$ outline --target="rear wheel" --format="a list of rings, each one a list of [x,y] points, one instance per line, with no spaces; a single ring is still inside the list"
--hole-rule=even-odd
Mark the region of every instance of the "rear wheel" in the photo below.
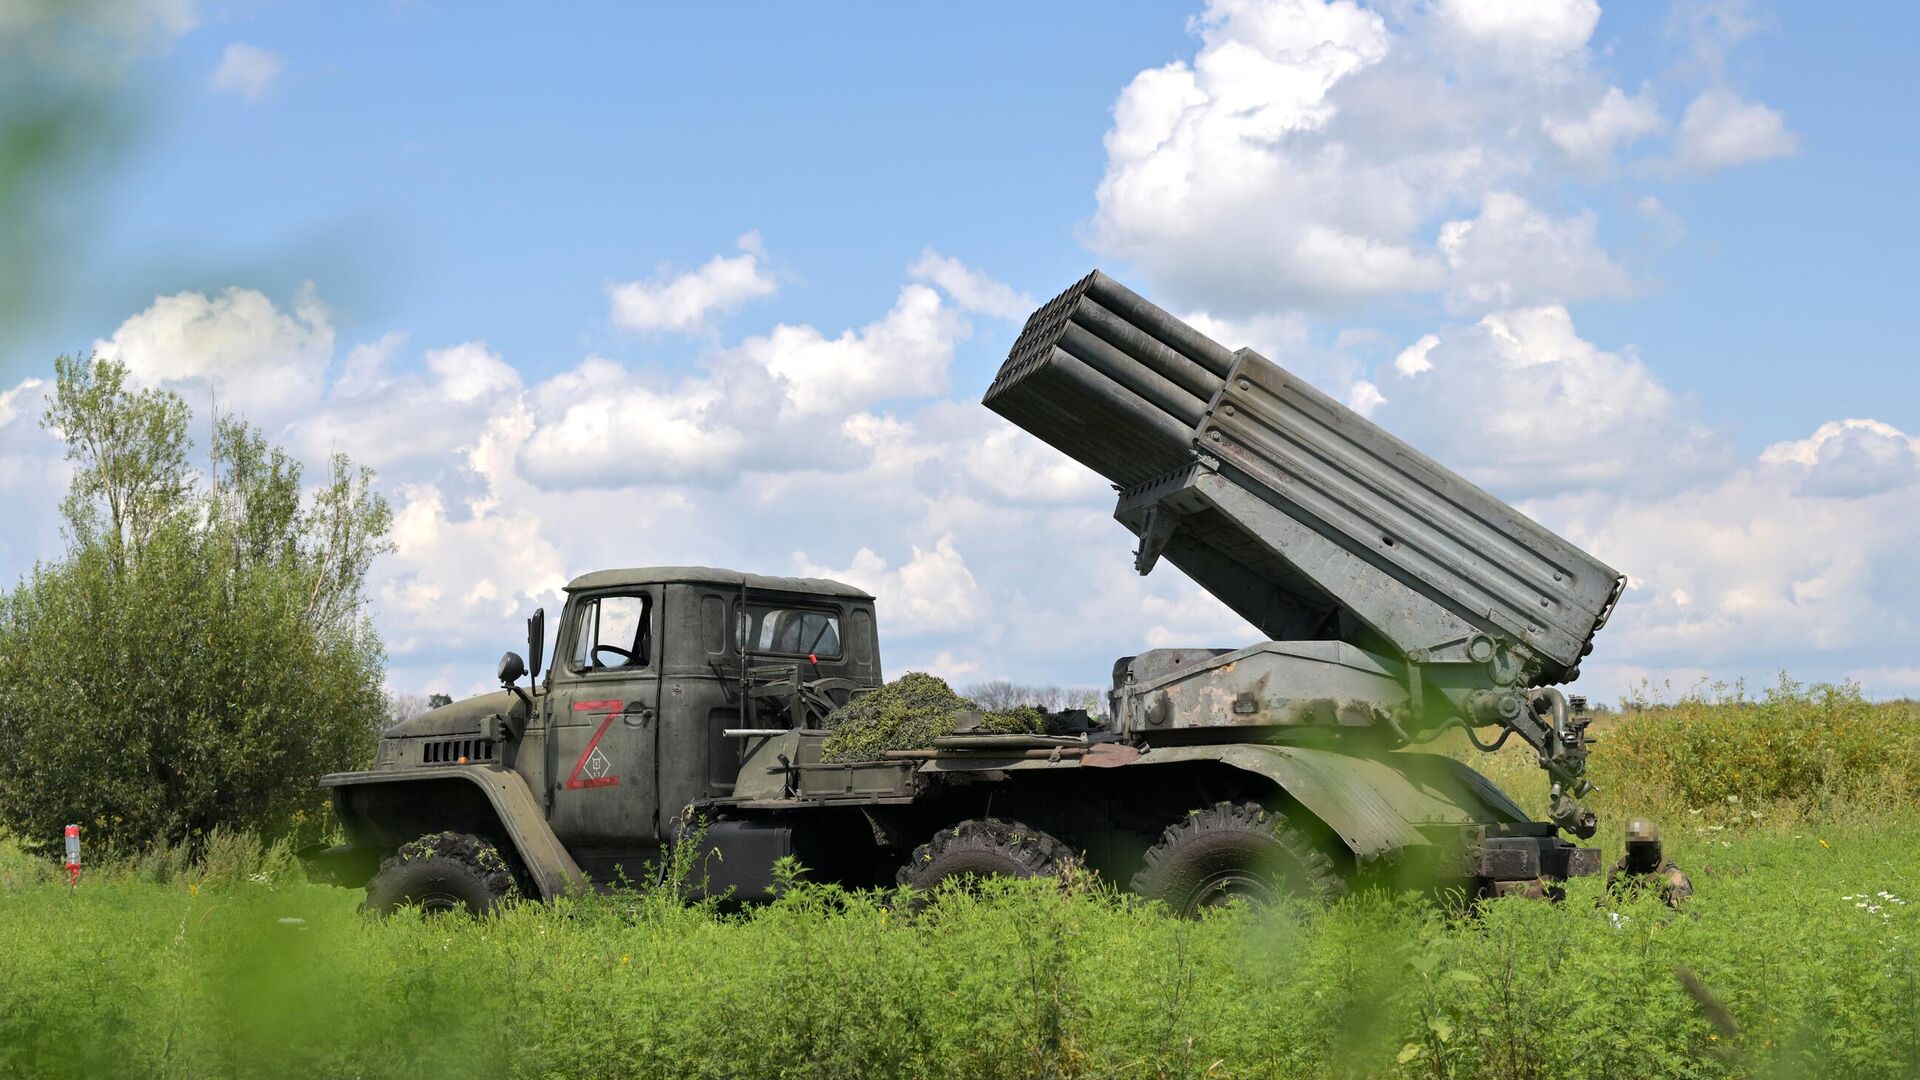
[[[1181,917],[1193,917],[1207,909],[1238,901],[1259,906],[1288,895],[1325,903],[1345,891],[1345,883],[1331,857],[1307,835],[1282,816],[1252,802],[1236,803],[1222,802],[1192,814],[1167,829],[1158,842],[1146,853],[1142,869],[1133,877],[1130,890],[1145,897],[1160,900]]]
[[[1076,860],[1071,849],[1048,833],[1017,822],[990,818],[964,821],[949,829],[940,830],[928,843],[919,846],[896,876],[897,884],[924,892],[931,891],[944,880],[965,878],[1058,876]]]
[[[486,914],[517,894],[512,870],[493,843],[468,834],[445,832],[424,836],[401,847],[398,852],[384,860],[368,884],[363,909],[385,916],[410,905],[430,915],[464,912],[476,916]]]

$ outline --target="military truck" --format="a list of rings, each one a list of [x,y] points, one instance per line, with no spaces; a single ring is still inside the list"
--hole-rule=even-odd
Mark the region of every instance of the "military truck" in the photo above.
[[[1591,837],[1583,706],[1562,693],[1620,595],[1622,576],[1251,350],[1230,351],[1097,270],[1033,313],[985,396],[984,405],[1114,482],[1117,520],[1137,537],[1136,569],[1171,563],[1246,619],[1265,640],[1237,648],[1157,648],[1115,663],[1106,716],[1073,715],[1061,735],[1006,735],[967,730],[863,761],[829,761],[823,751],[833,710],[883,684],[875,598],[846,584],[690,567],[595,571],[568,584],[551,667],[543,667],[544,611],[528,621],[527,654],[502,657],[499,691],[430,711],[386,732],[372,770],[326,776],[347,843],[308,854],[317,874],[367,889],[369,907],[487,910],[508,894],[550,898],[570,889],[656,876],[677,852],[695,891],[747,901],[774,894],[776,861],[791,855],[817,880],[926,888],[962,875],[1052,875],[1078,865],[1186,913],[1237,899],[1334,896],[1354,881],[1390,875],[1478,895],[1551,891],[1554,881],[1599,870],[1599,853],[1559,836]],[[1548,775],[1551,820],[1536,821],[1474,769],[1417,747],[1456,727],[1486,751],[1519,734]]]

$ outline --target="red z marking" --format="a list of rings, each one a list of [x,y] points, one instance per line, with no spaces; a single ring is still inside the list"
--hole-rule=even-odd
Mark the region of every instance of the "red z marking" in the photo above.
[[[624,709],[624,703],[618,700],[578,701],[572,705],[575,712],[596,712],[607,709],[607,715],[586,746],[573,768],[564,786],[568,790],[578,790],[619,785],[619,778],[615,776],[581,777],[582,772],[595,753],[600,742],[613,721]]]

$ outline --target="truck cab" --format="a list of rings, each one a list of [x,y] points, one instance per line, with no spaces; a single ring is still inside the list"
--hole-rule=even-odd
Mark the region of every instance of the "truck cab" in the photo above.
[[[776,577],[714,568],[680,566],[595,571],[572,580],[555,628],[552,664],[541,663],[548,625],[543,612],[529,620],[528,665],[513,653],[503,659],[503,676],[514,665],[532,668],[529,688],[513,685],[435,709],[396,724],[382,735],[373,770],[324,776],[349,843],[316,855],[338,881],[370,876],[380,860],[419,836],[448,831],[479,837],[504,853],[521,849],[528,834],[550,833],[532,845],[553,857],[513,859],[522,890],[547,895],[571,881],[637,879],[649,872],[684,808],[732,797],[748,745],[734,732],[744,727],[799,726],[883,679],[872,596],[857,588],[826,579]],[[807,687],[817,707],[779,689]],[[559,873],[531,871],[523,864],[544,861]]]

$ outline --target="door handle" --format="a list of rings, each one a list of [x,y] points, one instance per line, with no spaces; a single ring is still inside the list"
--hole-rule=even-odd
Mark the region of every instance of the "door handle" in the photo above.
[[[624,712],[621,717],[624,725],[630,728],[642,728],[654,718],[653,710],[643,708],[636,711]]]

